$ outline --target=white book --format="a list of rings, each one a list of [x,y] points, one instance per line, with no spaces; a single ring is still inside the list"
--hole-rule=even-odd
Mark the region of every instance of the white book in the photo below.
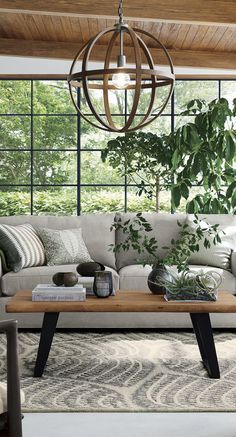
[[[69,287],[61,286],[57,286],[53,284],[39,284],[32,290],[32,294],[33,292],[52,293],[58,293],[77,292],[83,290],[83,284],[77,284],[73,286]]]
[[[70,293],[63,295],[59,294],[53,294],[49,295],[49,294],[44,295],[35,293],[36,294],[32,294],[32,301],[77,301],[85,301],[86,299],[86,295],[85,288],[83,292],[84,293],[76,293],[72,294]]]
[[[69,301],[73,300],[78,301],[84,301],[86,298],[86,289],[82,285],[82,284],[71,287],[57,287],[56,285],[48,284],[38,284],[32,291],[32,301],[43,301],[47,300],[48,301]]]

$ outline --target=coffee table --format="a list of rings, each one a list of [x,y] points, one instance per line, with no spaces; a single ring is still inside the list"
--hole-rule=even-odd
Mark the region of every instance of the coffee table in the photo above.
[[[211,378],[220,378],[220,374],[218,362],[210,320],[210,313],[236,313],[236,297],[228,292],[219,292],[218,300],[215,302],[166,302],[163,296],[151,294],[145,291],[119,291],[116,296],[111,296],[105,299],[94,297],[89,297],[83,302],[32,302],[32,292],[29,290],[22,290],[15,295],[6,306],[6,312],[11,313],[34,313],[43,312],[44,316],[34,373],[34,377],[42,377],[51,346],[58,319],[60,312],[158,312],[189,313],[198,345],[203,364]]]

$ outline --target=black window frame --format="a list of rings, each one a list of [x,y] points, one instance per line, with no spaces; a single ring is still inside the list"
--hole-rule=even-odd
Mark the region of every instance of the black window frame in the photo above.
[[[81,116],[77,113],[46,113],[42,114],[38,113],[34,113],[34,82],[43,80],[44,81],[61,81],[65,82],[65,78],[58,78],[57,76],[48,78],[43,77],[21,78],[1,77],[0,80],[15,81],[26,81],[30,82],[30,113],[22,113],[24,114],[13,113],[5,114],[0,112],[0,116],[8,117],[17,116],[23,117],[26,116],[30,117],[30,148],[19,149],[21,148],[13,149],[1,148],[1,152],[30,152],[30,184],[0,184],[0,192],[2,187],[8,188],[12,187],[21,188],[19,187],[29,188],[30,192],[30,214],[34,216],[34,189],[38,187],[75,187],[77,194],[77,207],[76,211],[77,215],[81,215],[81,188],[86,187],[115,187],[124,189],[124,212],[128,212],[128,191],[129,187],[135,187],[135,184],[129,184],[126,177],[124,177],[124,183],[120,184],[91,184],[81,183],[81,152],[87,151],[90,152],[101,152],[102,148],[83,148],[81,140]],[[34,160],[34,152],[60,152],[58,151],[67,152],[65,151],[76,152],[77,166],[77,182],[72,184],[34,184],[34,178],[33,168]],[[65,117],[77,117],[77,127],[76,148],[65,149],[53,148],[39,148],[41,149],[34,148],[34,119],[39,116],[50,117],[54,116]],[[182,81],[195,81],[202,82],[200,81],[218,82],[218,98],[221,98],[222,92],[221,83],[227,81],[236,81],[236,78],[228,77],[219,78],[211,77],[213,78],[203,77],[200,78],[196,77],[177,78],[175,82]],[[175,89],[171,97],[170,108],[170,113],[165,113],[160,116],[163,117],[169,117],[170,121],[171,131],[173,132],[175,128],[176,117],[180,116],[175,110]],[[124,114],[115,114],[115,116],[123,116],[126,120],[128,115],[127,110],[127,96],[126,94],[125,103],[125,110]],[[80,103],[80,95],[78,90],[78,103]],[[68,91],[68,100],[70,97]],[[141,116],[144,114],[136,114]],[[170,212],[172,212],[170,206]]]

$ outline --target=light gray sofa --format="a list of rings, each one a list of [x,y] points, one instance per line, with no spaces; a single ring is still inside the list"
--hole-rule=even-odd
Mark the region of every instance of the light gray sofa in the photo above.
[[[137,290],[148,290],[147,283],[147,276],[151,270],[151,266],[143,266],[137,263],[137,255],[132,251],[116,254],[108,250],[109,245],[122,240],[123,234],[109,229],[114,221],[114,214],[90,214],[77,217],[73,216],[22,216],[0,217],[0,223],[12,225],[30,223],[34,226],[46,227],[54,229],[70,229],[78,227],[82,227],[83,237],[92,258],[104,264],[113,274],[114,283],[116,289]],[[188,315],[168,313],[148,313],[114,313],[110,314],[92,313],[64,313],[60,315],[58,326],[65,328],[150,328],[158,327],[167,328],[183,328],[191,326]],[[17,273],[9,272],[4,274],[0,264],[0,285],[1,289],[0,306],[0,318],[5,319],[10,316],[5,313],[5,305],[8,301],[10,296],[14,295],[19,289],[32,289],[39,283],[50,283],[53,273],[60,271],[75,271],[76,265],[50,266],[33,267],[24,269]],[[217,267],[197,265],[191,265],[192,270],[216,270],[222,275],[222,282],[220,289],[236,294],[236,216],[226,215],[204,215],[210,224],[219,223],[224,230],[230,229],[231,260],[231,267],[229,271]],[[159,246],[168,245],[172,238],[177,238],[179,230],[177,219],[181,222],[186,221],[186,215],[182,214],[146,213],[144,215],[152,225],[153,233],[158,240]],[[42,322],[42,314],[16,314],[20,327],[31,328],[40,327]],[[212,316],[213,327],[236,328],[236,314],[217,314]],[[123,219],[131,218],[132,214],[120,214]],[[164,254],[162,250],[158,249],[160,257]]]

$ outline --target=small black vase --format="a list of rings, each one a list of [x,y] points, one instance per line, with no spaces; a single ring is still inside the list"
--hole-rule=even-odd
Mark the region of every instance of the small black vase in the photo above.
[[[166,288],[162,285],[158,285],[159,279],[171,281],[172,277],[169,273],[165,266],[160,264],[155,264],[157,265],[154,265],[152,270],[148,276],[148,280],[147,280],[150,291],[154,294],[165,294],[166,292]]]

